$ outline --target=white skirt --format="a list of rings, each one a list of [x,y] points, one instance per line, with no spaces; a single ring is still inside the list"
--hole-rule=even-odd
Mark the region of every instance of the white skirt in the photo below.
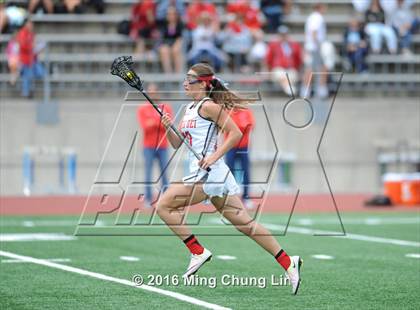
[[[198,182],[203,183],[203,189],[206,194],[211,198],[216,196],[220,197],[224,197],[226,195],[235,195],[240,193],[240,189],[233,175],[228,167],[222,159],[210,167],[212,171],[208,172],[201,169],[195,170],[192,174],[183,178],[184,185],[191,186]]]

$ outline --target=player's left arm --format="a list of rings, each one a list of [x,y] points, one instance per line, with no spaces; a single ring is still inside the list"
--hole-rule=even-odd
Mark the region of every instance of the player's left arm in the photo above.
[[[215,162],[222,157],[232,148],[239,142],[242,137],[242,133],[241,132],[235,123],[230,117],[228,112],[221,106],[210,101],[206,101],[208,102],[203,103],[200,111],[200,115],[215,122],[215,123],[227,136],[222,145],[212,154],[203,158],[199,163],[200,167],[204,169],[210,166]]]

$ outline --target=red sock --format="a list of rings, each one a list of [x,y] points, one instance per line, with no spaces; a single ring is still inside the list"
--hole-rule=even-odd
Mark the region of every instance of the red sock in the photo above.
[[[196,236],[192,235],[183,241],[192,254],[197,255],[199,255],[203,253],[204,251],[204,249],[195,237]]]
[[[275,258],[280,265],[287,271],[291,263],[291,259],[290,258],[284,250],[283,249],[279,251],[279,252],[275,257]]]

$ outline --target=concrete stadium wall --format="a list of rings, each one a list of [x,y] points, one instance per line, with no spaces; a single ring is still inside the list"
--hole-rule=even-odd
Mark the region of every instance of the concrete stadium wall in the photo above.
[[[93,182],[122,105],[124,101],[118,98],[88,98],[90,99],[70,100],[59,99],[60,111],[60,124],[53,126],[37,125],[35,102],[3,99],[0,105],[0,195],[21,194],[23,186],[22,159],[24,147],[29,145],[62,146],[72,146],[78,153],[77,185],[79,193],[87,193]],[[320,149],[320,153],[333,191],[351,193],[380,191],[379,170],[376,161],[375,143],[382,141],[393,143],[403,139],[416,143],[420,142],[420,104],[415,98],[341,98],[337,96]],[[294,153],[295,161],[292,170],[292,189],[300,188],[304,192],[327,192],[328,190],[316,153],[316,148],[324,126],[319,119],[326,115],[331,100],[323,104],[315,103],[316,119],[305,129],[296,129],[285,123],[282,114],[287,98],[263,99],[264,111],[260,102],[253,107],[257,122],[256,128],[252,135],[251,154],[253,161],[251,178],[253,182],[266,182],[276,149],[272,141],[270,131],[264,115],[267,115],[280,154]],[[111,181],[117,180],[135,133],[138,128],[135,111],[137,107],[132,104],[123,108],[98,180]],[[58,177],[57,163],[53,157],[37,157],[35,193],[57,193]],[[133,174],[138,182],[143,180],[143,161],[140,143],[136,142],[136,156],[129,159],[123,182],[127,182]],[[296,104],[289,106],[286,119],[302,123],[310,117],[308,106]],[[170,166],[171,180],[179,180],[183,173],[185,152],[181,150],[175,156]],[[285,190],[278,182],[278,170],[276,164],[273,173],[272,191]],[[133,158],[138,158],[133,166]],[[139,139],[143,138],[139,131]]]

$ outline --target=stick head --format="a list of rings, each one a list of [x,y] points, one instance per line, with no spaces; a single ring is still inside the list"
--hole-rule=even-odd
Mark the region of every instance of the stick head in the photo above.
[[[111,66],[111,74],[114,75],[118,76],[128,83],[131,87],[135,88],[141,91],[143,90],[143,86],[141,81],[139,77],[137,75],[132,68],[133,62],[132,57],[130,56],[120,56],[114,60]]]

